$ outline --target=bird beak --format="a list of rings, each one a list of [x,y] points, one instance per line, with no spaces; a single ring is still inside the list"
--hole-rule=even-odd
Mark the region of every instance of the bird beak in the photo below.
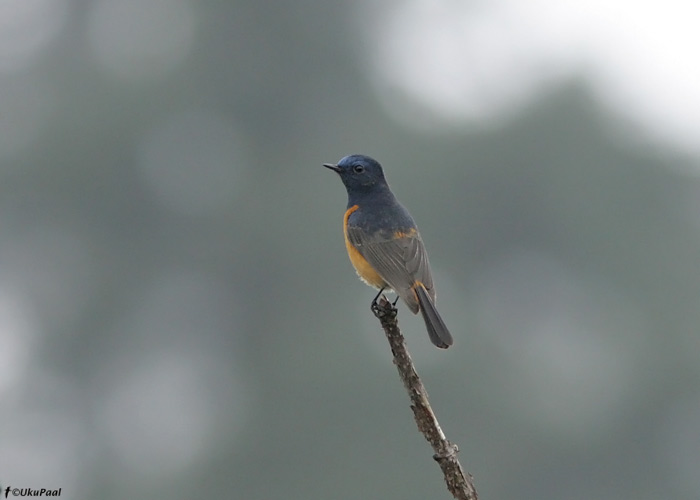
[[[324,163],[323,166],[332,170],[339,174],[340,170],[340,169],[337,164]]]

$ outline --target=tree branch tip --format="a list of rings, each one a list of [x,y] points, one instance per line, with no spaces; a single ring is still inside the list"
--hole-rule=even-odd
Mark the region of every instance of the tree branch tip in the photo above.
[[[374,315],[381,321],[387,318],[392,319],[397,316],[398,310],[383,294],[378,300],[371,305],[371,309]]]

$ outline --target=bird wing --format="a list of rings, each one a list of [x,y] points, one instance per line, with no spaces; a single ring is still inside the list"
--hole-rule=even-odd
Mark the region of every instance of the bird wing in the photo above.
[[[352,244],[377,272],[406,303],[414,313],[418,313],[419,307],[417,297],[411,289],[417,280],[423,284],[433,300],[435,296],[430,267],[425,248],[418,232],[414,230],[407,232],[398,232],[389,237],[381,232],[369,234],[361,228],[349,226],[347,230],[349,240]]]

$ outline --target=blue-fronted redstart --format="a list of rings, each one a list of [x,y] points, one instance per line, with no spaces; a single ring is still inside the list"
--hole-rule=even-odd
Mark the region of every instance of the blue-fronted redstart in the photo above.
[[[436,295],[427,254],[414,220],[404,206],[400,204],[391,191],[385,179],[382,167],[376,160],[364,155],[353,155],[342,158],[338,164],[323,164],[338,173],[347,190],[348,204],[343,220],[343,226],[347,250],[351,261],[361,279],[369,285],[379,289],[373,305],[384,290],[394,290],[414,314],[421,312],[431,341],[439,348],[448,348],[453,342],[452,337],[435,306]]]

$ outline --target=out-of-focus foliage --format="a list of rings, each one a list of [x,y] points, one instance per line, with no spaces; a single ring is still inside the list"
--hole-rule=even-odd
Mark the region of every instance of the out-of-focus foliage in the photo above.
[[[341,240],[344,187],[322,164],[359,151],[380,159],[394,190],[418,221],[435,269],[440,308],[456,339],[445,353],[430,346],[420,320],[401,308],[399,319],[440,420],[485,499],[698,499],[700,452],[700,189],[695,156],[649,137],[595,97],[584,68],[565,77],[550,68],[539,92],[498,107],[496,117],[442,117],[403,89],[391,97],[392,81],[375,64],[390,41],[374,34],[393,7],[314,1],[283,3],[168,0],[10,0],[0,7],[0,396],[0,485],[63,488],[64,498],[406,499],[448,497],[430,450],[417,432],[382,334],[368,307],[374,292],[355,279]]]

